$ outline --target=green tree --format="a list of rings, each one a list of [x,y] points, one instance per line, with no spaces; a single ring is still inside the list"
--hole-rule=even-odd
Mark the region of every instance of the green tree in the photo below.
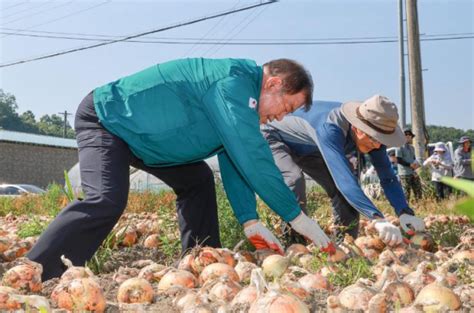
[[[30,133],[39,133],[38,125],[37,124],[34,113],[32,111],[28,110],[20,115],[20,118],[22,122],[22,131]]]
[[[18,106],[15,98],[12,94],[6,93],[0,88],[0,127],[4,129],[15,130],[21,130],[21,120],[17,112]]]

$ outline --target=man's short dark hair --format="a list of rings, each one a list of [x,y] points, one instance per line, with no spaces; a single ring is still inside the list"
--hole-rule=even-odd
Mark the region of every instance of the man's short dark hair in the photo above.
[[[306,96],[304,105],[305,111],[309,110],[312,104],[313,92],[313,82],[311,74],[299,63],[290,59],[276,59],[278,60],[273,60],[264,64],[264,67],[267,69],[270,76],[278,76],[282,78],[283,82],[283,91],[291,95],[304,91]]]

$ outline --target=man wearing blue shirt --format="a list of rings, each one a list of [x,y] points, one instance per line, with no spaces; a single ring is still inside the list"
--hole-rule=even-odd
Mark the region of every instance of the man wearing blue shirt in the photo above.
[[[385,97],[376,95],[363,102],[334,103],[314,103],[310,111],[299,110],[280,121],[276,121],[262,126],[262,132],[269,143],[276,163],[280,169],[288,186],[293,190],[301,206],[305,210],[306,200],[304,172],[324,188],[331,199],[336,224],[348,228],[346,232],[357,238],[359,217],[360,213],[370,220],[375,220],[375,227],[384,241],[391,246],[402,242],[402,236],[399,229],[384,219],[383,213],[379,211],[363,192],[356,178],[352,173],[346,155],[356,150],[368,154],[376,170],[386,196],[398,216],[402,227],[407,231],[411,228],[416,231],[424,229],[424,222],[415,216],[413,211],[408,205],[399,182],[392,168],[386,152],[386,147],[399,146],[404,143],[404,135],[398,125],[398,113],[395,105]]]
[[[76,114],[75,126],[82,182],[85,199],[74,201],[61,211],[44,232],[27,256],[43,265],[43,280],[60,275],[63,271],[60,256],[64,255],[76,265],[83,266],[93,255],[103,240],[112,229],[126,207],[129,189],[129,165],[151,173],[173,188],[177,196],[178,219],[183,250],[193,247],[198,243],[213,246],[220,246],[216,202],[212,171],[203,160],[217,153],[225,190],[237,218],[244,228],[245,235],[257,249],[270,248],[283,254],[283,248],[274,235],[258,221],[255,193],[297,231],[322,248],[329,247],[330,241],[318,224],[303,213],[274,163],[270,149],[261,134],[259,124],[276,120],[304,105],[308,108],[311,104],[313,87],[311,76],[299,63],[286,59],[273,60],[259,67],[253,60],[237,59],[209,59],[198,58],[171,61],[155,65],[136,73],[94,89],[81,103]]]

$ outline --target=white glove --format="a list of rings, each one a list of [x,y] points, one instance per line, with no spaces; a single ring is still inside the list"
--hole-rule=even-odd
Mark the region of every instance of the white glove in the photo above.
[[[328,237],[320,227],[317,222],[308,217],[303,211],[295,219],[289,222],[291,226],[294,230],[313,242],[317,246],[323,248],[327,248],[331,242]]]
[[[402,235],[399,228],[384,219],[378,219],[374,222],[374,226],[377,231],[378,231],[380,239],[386,244],[390,246],[395,245],[396,245],[402,242]]]
[[[254,245],[256,249],[270,249],[274,250],[283,255],[284,253],[284,249],[278,239],[274,236],[272,232],[267,229],[260,221],[256,220],[249,220],[244,225],[244,232],[249,241]]]
[[[410,230],[418,231],[422,231],[425,229],[425,225],[423,220],[422,219],[412,215],[407,214],[403,214],[399,217],[400,225],[405,232],[407,232]]]

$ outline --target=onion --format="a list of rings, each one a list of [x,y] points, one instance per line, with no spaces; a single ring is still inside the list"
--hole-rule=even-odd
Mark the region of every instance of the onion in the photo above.
[[[299,256],[296,261],[296,263],[306,269],[309,268],[310,265],[313,259],[313,256],[310,254],[306,254]]]
[[[420,248],[424,250],[425,251],[431,252],[435,252],[437,248],[433,238],[429,233],[421,232],[419,232],[412,236],[410,240],[412,244],[415,248]]]
[[[4,286],[0,286],[0,308],[3,312],[3,310],[9,310],[7,311],[20,309],[21,305],[20,303],[15,296],[16,290],[10,287]]]
[[[311,252],[302,244],[291,244],[286,250],[286,254],[287,256],[291,254],[293,255],[302,254],[308,254]]]
[[[271,290],[266,294],[258,299],[252,304],[250,308],[249,313],[274,312],[302,313],[308,313],[310,312],[308,308],[304,303],[293,296],[288,294],[283,294],[275,290]]]
[[[5,286],[13,288],[23,293],[32,292],[38,292],[42,290],[42,283],[41,279],[42,269],[42,265],[29,260],[28,264],[23,264],[15,266],[8,270],[3,276],[2,282]]]
[[[338,297],[331,295],[332,296],[328,296],[326,301],[327,303],[327,308],[326,306],[327,312],[328,313],[342,313],[346,311],[342,306],[340,302],[339,301]]]
[[[180,270],[171,270],[163,276],[160,281],[158,285],[158,290],[163,291],[168,289],[174,286],[179,286],[187,288],[193,288],[197,286],[197,282],[195,276],[188,271]]]
[[[0,253],[2,253],[8,249],[11,245],[11,242],[5,237],[0,237]]]
[[[60,308],[72,311],[87,311],[104,312],[106,304],[106,301],[101,288],[95,280],[91,278],[79,278],[57,284],[51,295],[51,300]]]
[[[435,281],[435,277],[428,273],[428,268],[432,265],[428,262],[424,261],[418,265],[416,271],[413,272],[404,277],[403,281],[407,283],[412,287],[416,294],[426,285],[431,283]]]
[[[242,289],[236,294],[231,303],[231,304],[235,309],[235,307],[239,307],[243,309],[248,309],[250,306],[257,298],[258,293],[257,292],[257,288],[254,286],[249,286]]]
[[[399,302],[403,306],[409,305],[413,302],[415,298],[415,294],[413,290],[410,285],[404,282],[397,281],[390,283],[384,287],[383,291],[387,296],[389,301],[394,302]]]
[[[236,268],[234,268],[239,277],[240,282],[244,283],[248,283],[250,280],[251,275],[251,271],[257,267],[258,266],[253,263],[244,261],[239,261],[235,267]]]
[[[344,261],[347,257],[346,253],[341,249],[342,248],[337,247],[334,254],[329,255],[329,261],[334,262],[339,262]]]
[[[204,299],[194,292],[192,291],[188,291],[183,295],[174,299],[173,301],[174,305],[180,309],[181,310],[185,310],[197,307],[198,306],[205,303]]]
[[[120,245],[128,247],[130,247],[136,243],[138,238],[137,232],[136,232],[135,228],[129,225],[120,229],[115,235],[116,240],[118,240]]]
[[[163,265],[155,263],[153,263],[141,269],[138,275],[138,277],[146,279],[149,282],[159,282],[164,275],[169,271],[173,269]]]
[[[433,312],[437,312],[445,308],[449,310],[457,310],[461,307],[461,303],[459,297],[450,289],[444,286],[438,282],[434,282],[424,287],[419,293],[416,298],[415,303],[423,306],[424,311]]]
[[[262,264],[263,274],[264,272],[265,276],[273,278],[277,278],[281,277],[288,267],[290,263],[289,259],[286,257],[282,256],[278,254],[274,254],[269,256],[265,258]]]
[[[354,242],[357,247],[364,251],[366,249],[373,249],[377,251],[377,252],[381,252],[385,247],[385,245],[383,241],[377,236],[361,236],[363,237],[358,237]]]
[[[118,290],[117,299],[119,303],[150,303],[153,301],[154,293],[153,288],[149,282],[143,278],[134,277],[136,278],[131,278],[123,282],[120,286]]]
[[[68,259],[63,255],[62,254],[61,259],[61,260],[66,267],[68,268],[61,276],[61,282],[70,281],[77,278],[81,278],[94,277],[93,273],[90,269],[86,267],[74,266],[70,260]]]
[[[147,248],[156,248],[158,247],[160,243],[158,234],[150,234],[145,240],[143,244],[144,247]]]
[[[370,288],[366,286],[360,281],[343,289],[339,295],[339,300],[342,306],[347,309],[354,310],[367,310],[370,299],[374,296],[376,292]]]
[[[320,274],[307,274],[299,279],[298,281],[305,290],[311,293],[316,292],[319,290],[328,290],[330,289],[330,285],[327,279]]]
[[[233,252],[231,250],[224,248],[219,248],[215,249],[217,250],[221,257],[221,258],[220,262],[223,263],[227,264],[233,267],[235,267],[236,263],[237,263]]]
[[[310,292],[309,292],[298,282],[288,281],[290,282],[285,282],[282,287],[282,290],[286,290],[287,291],[291,294],[295,296],[299,299],[303,301],[307,300],[310,296]]]
[[[240,280],[239,276],[237,273],[234,268],[233,268],[229,265],[222,263],[214,263],[205,267],[199,277],[199,280],[201,284],[202,284],[211,279],[213,279],[225,276],[229,277],[232,281],[239,282]]]
[[[468,260],[466,261],[473,262],[474,260],[474,249],[470,249],[472,250],[465,250],[457,252],[452,256],[452,259],[463,261]]]
[[[368,303],[368,312],[373,313],[383,313],[387,312],[387,302],[386,295],[382,293],[378,293],[371,298]]]
[[[226,303],[232,300],[237,294],[241,289],[240,285],[234,281],[226,277],[222,277],[217,283],[215,283],[209,292],[209,298],[213,301],[223,301]]]

